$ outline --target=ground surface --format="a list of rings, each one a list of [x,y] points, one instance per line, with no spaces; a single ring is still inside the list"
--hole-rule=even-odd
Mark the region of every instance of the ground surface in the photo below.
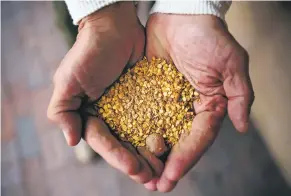
[[[53,8],[51,2],[3,2],[1,11],[2,21],[2,60],[2,111],[1,160],[2,178],[1,191],[3,196],[72,196],[76,195],[125,196],[146,196],[163,194],[147,192],[141,185],[136,184],[106,164],[103,160],[87,165],[80,164],[75,158],[72,148],[66,146],[61,131],[46,120],[46,108],[52,91],[51,82],[52,75],[68,48],[64,37],[55,25]],[[277,18],[266,18],[269,9],[279,9],[271,2],[259,4],[240,3],[233,6],[229,14],[229,25],[230,29],[249,51],[252,61],[251,73],[253,78],[257,99],[253,113],[260,131],[252,127],[247,135],[242,136],[236,133],[228,119],[225,122],[222,130],[214,144],[193,170],[182,180],[174,191],[167,195],[228,196],[273,196],[290,195],[290,191],[267,149],[267,145],[285,177],[291,164],[288,155],[290,156],[290,115],[291,110],[289,101],[291,83],[287,76],[291,73],[290,63],[291,45],[289,36],[291,28],[290,21],[287,29],[289,15],[279,14]],[[272,110],[277,117],[271,115],[266,106],[272,104]],[[273,65],[286,65],[276,69]],[[269,87],[277,92],[275,97]],[[267,142],[266,146],[261,138]],[[279,18],[281,22],[275,23]],[[277,104],[272,101],[279,100]],[[268,24],[274,25],[269,28]]]

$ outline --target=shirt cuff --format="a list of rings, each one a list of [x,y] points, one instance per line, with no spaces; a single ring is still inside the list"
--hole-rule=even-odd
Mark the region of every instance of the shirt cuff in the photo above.
[[[231,4],[231,1],[216,1],[194,0],[158,0],[154,5],[151,11],[151,14],[156,13],[178,14],[198,14],[196,15],[205,14],[214,15],[224,20],[225,15]]]
[[[119,1],[121,0],[65,0],[66,3],[74,24],[77,25],[79,21],[83,18],[104,7]]]

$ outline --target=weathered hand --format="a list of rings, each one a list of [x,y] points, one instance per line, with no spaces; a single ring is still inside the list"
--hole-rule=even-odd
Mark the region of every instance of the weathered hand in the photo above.
[[[55,87],[48,110],[48,117],[61,126],[68,144],[75,145],[80,141],[82,129],[85,131],[85,139],[90,146],[106,160],[109,164],[125,173],[138,182],[144,183],[152,179],[152,174],[151,168],[145,160],[128,146],[121,143],[113,137],[103,121],[95,117],[88,117],[87,122],[82,125],[81,117],[79,112],[81,105],[84,101],[83,97],[87,97],[92,101],[98,99],[107,87],[111,85],[118,77],[122,72],[126,65],[132,65],[144,55],[144,48],[145,40],[144,29],[137,18],[135,8],[133,4],[129,2],[122,2],[113,4],[98,11],[83,19],[80,23],[78,36],[75,43],[63,60],[54,77],[54,83]]]
[[[249,75],[248,64],[248,57],[247,53],[236,41],[231,35],[224,24],[219,18],[209,15],[178,15],[154,14],[150,18],[147,24],[147,47],[146,52],[148,58],[155,56],[171,59],[177,67],[200,93],[201,103],[194,102],[194,107],[197,114],[193,121],[191,133],[179,142],[172,150],[166,162],[165,168],[160,178],[153,180],[145,185],[149,189],[157,189],[162,192],[171,191],[183,176],[198,160],[214,140],[219,130],[222,121],[227,110],[230,118],[238,131],[243,132],[247,131],[248,125],[249,112],[254,99],[254,95]]]

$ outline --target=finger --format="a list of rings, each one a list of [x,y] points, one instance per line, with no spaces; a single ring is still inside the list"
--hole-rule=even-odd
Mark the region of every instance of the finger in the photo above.
[[[134,175],[130,175],[130,179],[131,178],[135,181],[143,184],[149,182],[152,178],[153,174],[149,165],[143,157],[138,154],[136,150],[132,145],[127,142],[122,142],[123,146],[124,146],[131,152],[135,155],[141,164],[139,173],[138,173]]]
[[[160,160],[154,155],[150,152],[144,147],[138,147],[137,149],[140,154],[149,164],[153,170],[156,177],[159,177],[162,173],[164,166],[161,160]]]
[[[157,184],[157,190],[160,192],[164,193],[172,191],[176,186],[178,182],[179,181],[175,181],[169,180],[166,176],[162,176],[159,180]]]
[[[48,118],[60,126],[65,136],[65,138],[68,144],[69,145],[73,146],[78,144],[81,138],[81,132],[82,128],[81,119],[79,115],[74,111],[76,110],[80,107],[81,103],[81,99],[78,97],[73,97],[71,98],[62,96],[62,95],[61,91],[60,93],[57,87],[55,89],[48,108],[47,113]]]
[[[105,159],[110,165],[128,175],[132,175],[140,173],[140,163],[136,156],[121,145],[121,144],[110,132],[105,124],[102,120],[95,117],[88,117],[85,132],[85,139],[92,149]]]
[[[171,190],[176,184],[176,182],[180,180],[199,159],[201,156],[213,142],[216,136],[220,126],[222,119],[221,115],[217,112],[203,111],[195,116],[194,121],[193,119],[192,129],[188,136],[183,138],[183,140],[174,146],[167,160],[164,171],[157,185],[158,190],[163,192]]]
[[[81,105],[81,95],[82,90],[80,86],[76,80],[73,72],[76,62],[77,54],[78,54],[74,46],[66,55],[64,59],[63,59],[54,76],[54,89],[52,97],[47,112],[48,118],[59,125],[63,131],[68,145],[76,145],[80,141],[82,128],[81,118],[77,112]]]
[[[232,95],[228,96],[228,113],[231,120],[234,126],[238,131],[242,132],[246,132],[248,128],[249,118],[249,116],[252,104],[254,100],[254,92],[253,92],[251,84],[250,84],[245,80],[239,82],[242,84],[235,85],[234,78],[233,80],[229,79],[231,80],[225,80],[224,84],[225,88],[226,94],[233,94],[235,93],[231,93],[236,91],[237,95]],[[240,86],[242,87],[237,87]]]
[[[144,184],[145,188],[151,191],[156,191],[157,189],[157,183],[159,179],[160,178],[156,177],[154,178],[150,181],[149,182]]]
[[[243,63],[244,65],[237,67],[242,67],[241,70],[237,70],[237,72],[233,75],[229,74],[225,79],[223,84],[228,101],[228,113],[231,120],[236,129],[241,132],[246,132],[248,128],[250,110],[254,100],[254,93],[253,89],[249,75],[248,64],[248,58],[246,53],[244,60],[238,61]]]
[[[153,175],[152,171],[149,165],[145,159],[141,156],[137,154],[138,155],[136,155],[138,159],[141,164],[140,168],[140,172],[139,173],[134,175],[130,175],[131,178],[135,181],[142,184],[149,182],[152,179]]]
[[[164,166],[164,165],[160,159],[159,159],[145,148],[146,147],[138,147],[138,151],[147,161],[150,165],[151,167],[154,171],[154,176],[155,176],[152,180],[147,183],[144,184],[145,188],[146,188],[151,191],[156,191],[157,189],[157,183],[159,179],[159,178],[162,173]]]

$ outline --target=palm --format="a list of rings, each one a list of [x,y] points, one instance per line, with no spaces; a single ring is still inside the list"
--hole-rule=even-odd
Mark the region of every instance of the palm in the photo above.
[[[119,35],[115,35],[109,32],[100,32],[99,27],[93,27],[80,30],[77,41],[69,52],[59,68],[55,76],[56,80],[60,77],[65,79],[63,85],[66,86],[72,86],[72,88],[66,88],[66,94],[75,95],[82,94],[87,95],[92,99],[96,100],[103,93],[105,89],[117,79],[125,67],[127,65],[131,65],[143,56],[144,36],[142,26],[141,28],[136,36],[136,39],[129,38],[124,36],[122,40],[119,39]],[[131,46],[139,46],[134,48]]]
[[[79,108],[83,97],[88,96],[89,100],[95,100],[99,98],[107,87],[113,83],[119,76],[126,65],[134,64],[137,60],[143,56],[144,40],[144,31],[142,26],[140,25],[131,31],[131,36],[122,36],[122,40],[119,33],[111,29],[107,29],[106,25],[102,26],[92,25],[80,28],[77,40],[64,59],[58,69],[54,77],[55,85],[55,90],[53,95],[51,104],[48,112],[55,114],[62,113],[66,111],[77,111]],[[70,134],[68,143],[72,145],[76,144],[79,140],[80,136],[81,123],[77,113],[73,115],[75,116],[65,120],[74,131],[70,131]],[[54,118],[63,122],[63,120],[55,115]],[[65,103],[60,104],[60,101]]]
[[[223,23],[215,17],[211,16],[193,16],[154,14],[150,18],[147,24],[147,47],[146,51],[148,58],[155,56],[163,57],[173,61],[179,70],[200,93],[201,103],[194,102],[196,116],[193,121],[191,133],[177,145],[174,148],[167,161],[163,177],[173,184],[181,178],[195,163],[207,148],[214,140],[227,109],[230,116],[236,128],[241,131],[245,131],[249,109],[249,105],[252,101],[252,91],[248,74],[247,57],[246,53],[226,30]],[[169,189],[165,180],[160,183],[160,190]]]

